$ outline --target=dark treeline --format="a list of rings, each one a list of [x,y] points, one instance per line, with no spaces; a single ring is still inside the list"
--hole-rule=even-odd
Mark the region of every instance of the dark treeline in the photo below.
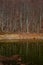
[[[43,1],[41,0],[0,0],[0,32],[19,32],[17,33],[21,32],[25,32],[38,33],[42,32],[43,26],[43,22],[42,24],[43,20]]]

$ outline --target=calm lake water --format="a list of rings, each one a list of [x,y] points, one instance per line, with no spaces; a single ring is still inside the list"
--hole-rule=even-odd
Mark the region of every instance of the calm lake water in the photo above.
[[[5,56],[9,56],[16,55],[17,54],[22,56],[23,62],[29,62],[30,61],[38,65],[43,65],[43,42],[35,41],[37,42],[32,42],[26,41],[28,42],[0,42],[0,55]]]

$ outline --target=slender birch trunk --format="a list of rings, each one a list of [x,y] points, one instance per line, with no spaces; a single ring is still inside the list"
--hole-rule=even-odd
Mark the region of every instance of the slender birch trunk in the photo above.
[[[8,24],[8,16],[6,21],[7,25],[7,32],[9,32],[8,29],[9,29]]]
[[[28,15],[27,18],[26,23],[27,27],[26,25],[27,33],[29,32],[28,27]]]
[[[22,10],[20,10],[20,23],[21,33],[22,31]]]
[[[2,22],[2,33],[3,31],[3,20]]]
[[[22,13],[20,13],[20,23],[21,33],[22,31]]]
[[[40,12],[40,30],[41,28],[41,10]]]

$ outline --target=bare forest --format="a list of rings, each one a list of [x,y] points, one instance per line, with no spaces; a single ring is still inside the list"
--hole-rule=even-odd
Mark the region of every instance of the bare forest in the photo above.
[[[0,32],[5,32],[18,33],[24,32],[27,33],[43,33],[43,0],[0,0]]]

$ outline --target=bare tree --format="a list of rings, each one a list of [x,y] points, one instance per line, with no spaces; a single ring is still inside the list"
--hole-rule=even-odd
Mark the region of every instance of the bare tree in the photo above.
[[[20,23],[21,33],[22,31],[22,9],[20,12]]]

